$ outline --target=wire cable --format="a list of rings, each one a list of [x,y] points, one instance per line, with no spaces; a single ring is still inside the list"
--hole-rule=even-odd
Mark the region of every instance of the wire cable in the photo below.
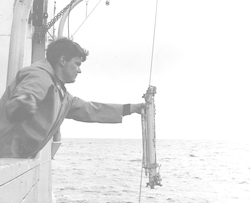
[[[154,30],[153,35],[153,42],[152,46],[151,61],[150,70],[149,83],[149,87],[151,83],[151,79],[153,66],[154,50],[155,39],[156,27],[157,18],[158,6],[158,0],[156,0],[156,4],[155,15]]]
[[[158,4],[158,0],[156,0],[156,5],[155,14],[154,25],[153,40],[152,48],[151,59],[150,71],[149,82],[149,87],[151,83],[152,70],[153,66],[154,48],[155,41],[156,25],[157,20]],[[141,176],[140,183],[139,198],[139,203],[141,202],[141,198],[142,182],[143,167],[144,153],[144,149],[143,152],[142,162],[141,171]]]
[[[140,184],[139,197],[139,203],[141,202],[141,195],[142,185],[142,181],[143,167],[143,160],[144,156],[143,154],[142,161],[141,171]]]
[[[72,6],[72,3],[69,8],[68,17],[68,39],[70,39],[70,14]]]
[[[77,29],[72,36],[73,37],[78,31],[85,22],[93,12],[95,10],[102,0],[100,0],[93,9],[90,13],[81,24]]]
[[[86,18],[88,17],[88,0],[85,0],[86,4],[85,19]]]

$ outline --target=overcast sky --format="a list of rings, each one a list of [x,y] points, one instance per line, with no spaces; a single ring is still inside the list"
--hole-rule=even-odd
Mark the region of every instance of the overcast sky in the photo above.
[[[250,4],[248,0],[239,0],[235,1],[225,0],[159,0],[154,53],[151,85],[156,86],[158,92],[155,96],[156,112],[156,138],[178,139],[249,139],[250,135],[250,48],[250,15],[249,8]],[[138,103],[143,102],[142,96],[148,88],[151,59],[156,0],[111,0],[109,7],[102,1],[75,35],[73,39],[91,52],[88,59],[82,66],[82,73],[78,77],[75,83],[67,86],[72,94],[85,100],[112,103]],[[141,138],[141,120],[140,115],[125,116],[122,124],[89,124],[72,121],[65,121],[62,127],[62,137],[130,138]],[[85,19],[86,1],[82,1],[72,12],[70,16],[70,34],[71,36]],[[100,0],[89,0],[87,9],[88,15]],[[57,12],[70,1],[60,0],[57,4]],[[67,26],[64,34],[67,36]]]

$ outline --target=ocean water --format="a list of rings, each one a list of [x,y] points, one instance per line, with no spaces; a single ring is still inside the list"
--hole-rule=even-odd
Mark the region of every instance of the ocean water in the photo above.
[[[250,144],[246,142],[190,140],[157,140],[157,163],[161,164],[162,187],[156,186],[154,190],[145,186],[148,181],[148,177],[143,173],[142,179],[141,196],[140,193],[142,146],[141,140],[127,139],[63,139],[63,143],[53,161],[53,190],[58,203],[139,203],[139,197],[141,203],[250,203]]]

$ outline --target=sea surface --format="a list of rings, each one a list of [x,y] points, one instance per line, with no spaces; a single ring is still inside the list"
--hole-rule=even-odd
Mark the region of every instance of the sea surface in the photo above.
[[[186,140],[157,140],[157,163],[161,165],[162,187],[156,186],[154,190],[145,186],[148,181],[148,177],[143,173],[141,180],[142,140],[136,139],[63,139],[63,143],[53,161],[53,190],[58,203],[138,203],[140,199],[140,203],[250,203],[250,142],[222,141]]]

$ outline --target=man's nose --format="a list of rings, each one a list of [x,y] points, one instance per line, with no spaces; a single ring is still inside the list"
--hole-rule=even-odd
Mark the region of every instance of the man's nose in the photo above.
[[[81,73],[81,69],[79,65],[77,71],[79,73]]]

